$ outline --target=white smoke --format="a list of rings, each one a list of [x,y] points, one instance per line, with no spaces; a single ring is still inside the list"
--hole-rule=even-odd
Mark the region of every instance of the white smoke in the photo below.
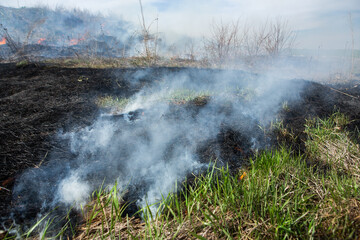
[[[300,89],[291,89],[295,86],[289,82],[267,76],[246,82],[229,71],[214,75],[212,80],[208,74],[196,76],[202,79],[208,79],[205,83],[197,81],[187,73],[173,74],[166,76],[159,82],[150,87],[144,89],[134,96],[125,109],[123,119],[113,120],[100,117],[93,125],[77,132],[66,133],[61,136],[69,139],[72,152],[77,154],[77,167],[60,185],[61,200],[65,203],[71,203],[79,197],[84,200],[89,189],[95,190],[104,179],[109,185],[117,179],[124,187],[130,184],[142,186],[138,198],[139,205],[152,204],[160,200],[174,189],[175,183],[184,179],[187,174],[198,171],[208,165],[200,163],[197,151],[200,144],[210,139],[215,139],[221,130],[221,125],[226,124],[232,128],[249,134],[249,141],[252,148],[259,144],[256,135],[252,136],[250,129],[256,128],[255,121],[265,125],[275,118],[283,99],[295,98]],[[214,94],[206,105],[197,109],[187,110],[167,102],[170,95],[183,89],[190,89],[196,92],[207,91],[212,88]],[[228,89],[239,87],[245,87],[254,89],[255,95],[250,102],[244,104],[242,99],[236,99],[230,103],[226,97]],[[73,197],[65,197],[69,192],[63,185],[72,186],[72,182],[77,187],[85,189]],[[129,121],[126,114],[130,111],[140,110],[139,117],[136,121]],[[240,122],[245,117],[250,122]]]
[[[190,69],[161,75],[158,80],[143,89],[133,96],[123,112],[116,115],[100,114],[97,120],[91,125],[82,129],[59,133],[58,140],[67,142],[70,155],[66,155],[68,160],[60,159],[54,154],[49,163],[38,172],[28,171],[18,181],[14,190],[15,196],[21,196],[22,208],[17,210],[26,212],[33,204],[44,206],[40,209],[44,214],[59,205],[65,207],[84,205],[92,192],[103,186],[113,185],[116,181],[120,191],[128,190],[130,200],[135,201],[140,208],[150,204],[154,215],[156,208],[156,203],[175,190],[175,186],[184,180],[190,175],[199,173],[206,170],[210,161],[215,161],[219,164],[226,164],[230,161],[233,166],[241,166],[241,155],[226,156],[222,147],[221,137],[230,129],[237,133],[235,141],[243,146],[246,152],[267,147],[267,142],[259,125],[265,126],[275,119],[283,101],[292,101],[298,98],[302,85],[298,82],[281,80],[276,76],[247,74],[239,71],[195,70]],[[171,97],[180,92],[186,94],[203,92],[210,93],[206,104],[199,106],[195,104],[180,104],[171,102]],[[148,70],[145,75],[138,72],[129,77],[129,81],[138,81],[138,77],[146,77],[154,73]],[[184,96],[191,102],[194,96]],[[209,155],[203,154],[204,150],[211,152]]]
[[[80,206],[85,205],[89,197],[90,191],[90,189],[87,183],[81,181],[78,176],[74,175],[73,175],[68,178],[67,178],[62,181],[61,182],[59,186],[59,191],[60,201],[63,202],[68,205],[71,205],[75,203],[75,206]]]

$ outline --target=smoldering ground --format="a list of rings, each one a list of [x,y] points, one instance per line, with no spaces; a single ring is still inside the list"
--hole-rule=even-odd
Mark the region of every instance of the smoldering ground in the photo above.
[[[67,57],[80,56],[125,57],[133,44],[137,39],[133,36],[135,27],[127,21],[124,20],[119,17],[106,17],[100,14],[93,14],[85,10],[74,9],[70,10],[59,7],[55,9],[51,9],[47,7],[21,8],[13,8],[0,6],[1,17],[0,24],[0,38],[3,39],[7,38],[4,44],[0,44],[0,55],[2,59],[9,60],[17,59],[18,55],[23,55],[30,59]]]
[[[302,88],[302,82],[280,79],[271,75],[256,75],[235,71],[184,70],[174,73],[163,74],[154,82],[144,87],[136,94],[129,98],[129,103],[120,112],[101,112],[96,120],[90,125],[84,128],[65,131],[59,130],[56,140],[65,145],[67,151],[61,152],[55,150],[49,154],[49,162],[38,169],[30,169],[17,179],[13,192],[14,206],[12,217],[19,223],[29,219],[39,219],[47,214],[66,214],[71,207],[76,213],[88,201],[92,192],[101,187],[113,186],[116,181],[120,192],[127,192],[126,197],[128,201],[135,202],[138,208],[158,202],[169,193],[175,191],[175,184],[185,180],[187,176],[205,171],[211,161],[223,166],[228,164],[234,169],[241,166],[251,153],[270,146],[272,139],[264,134],[262,128],[275,121],[284,101],[296,101]],[[130,84],[136,84],[140,78],[146,78],[153,70],[140,70],[126,77]],[[231,144],[224,144],[227,140]]]

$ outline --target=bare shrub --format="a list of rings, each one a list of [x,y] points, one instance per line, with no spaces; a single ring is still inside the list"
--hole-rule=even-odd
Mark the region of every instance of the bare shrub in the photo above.
[[[158,35],[158,18],[154,19],[148,26],[146,25],[145,20],[142,3],[141,0],[139,0],[140,9],[141,15],[141,36],[143,43],[145,52],[145,56],[149,64],[150,64],[153,58],[156,62],[157,55]],[[155,34],[152,34],[150,31],[152,24],[155,23],[156,21],[156,27],[157,29]]]
[[[213,22],[210,27],[211,34],[209,38],[205,38],[204,50],[206,51],[206,54],[211,62],[220,65],[220,66],[227,63],[235,63],[239,61],[244,61],[252,66],[258,59],[277,57],[282,54],[287,50],[292,48],[294,44],[296,36],[285,20],[279,18],[275,21],[267,21],[259,26],[246,24],[241,28],[239,21],[227,23],[221,22]]]
[[[214,21],[211,26],[211,34],[209,38],[205,39],[205,43],[204,47],[207,54],[212,61],[221,65],[227,61],[236,59],[241,53],[241,44],[243,39],[240,37],[240,33],[239,20],[238,21],[227,23],[222,22],[224,21],[216,22]]]
[[[193,61],[195,61],[197,54],[197,47],[195,42],[194,39],[189,39],[185,44],[185,56],[188,60]]]
[[[243,31],[244,35],[244,52],[246,59],[247,63],[253,64],[259,56],[264,56],[266,55],[265,44],[269,36],[269,34],[267,30],[267,23],[256,28],[254,27],[250,29],[249,25],[245,26],[245,27]]]
[[[270,22],[269,28],[267,34],[266,40],[264,42],[264,46],[266,50],[268,55],[273,56],[277,56],[284,52],[285,50],[289,49],[293,46],[296,36],[289,26],[287,21],[284,20],[280,18],[279,18],[274,22]]]

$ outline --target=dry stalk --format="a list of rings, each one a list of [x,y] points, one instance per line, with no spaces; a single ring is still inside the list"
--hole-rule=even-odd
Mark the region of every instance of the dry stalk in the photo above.
[[[352,79],[352,75],[354,71],[354,45],[355,47],[354,38],[354,31],[352,17],[351,11],[349,14],[349,22],[351,34],[352,43],[351,48],[352,46],[351,51],[351,67],[349,75],[349,79]]]
[[[236,59],[240,54],[241,45],[243,40],[240,35],[239,19],[237,21],[225,24],[221,20],[220,23],[213,22],[211,26],[211,35],[209,39],[205,43],[205,49],[212,60],[216,63],[220,64],[220,66],[225,63],[225,61]]]
[[[149,59],[151,56],[148,44],[148,42],[150,39],[150,35],[147,27],[146,26],[143,10],[143,8],[142,1],[140,0],[139,1],[140,8],[142,20],[141,22],[142,28],[142,32],[144,47],[145,47],[146,57]]]
[[[45,18],[38,20],[32,24],[31,25],[30,27],[24,43],[23,45],[27,45],[30,38],[35,28],[43,24],[46,20]]]
[[[252,26],[245,25],[241,30],[239,21],[227,23],[219,22],[213,22],[211,25],[211,34],[209,38],[205,39],[204,48],[210,60],[221,66],[226,63],[231,62],[231,63],[245,59],[247,63],[254,64],[257,59],[263,59],[268,56],[273,57],[277,57],[286,50],[292,48],[295,42],[296,36],[289,26],[287,21],[278,18],[275,22],[266,22],[257,28]]]
[[[321,141],[318,145],[319,152],[318,156],[318,160],[323,164],[330,164],[334,169],[338,169],[347,173],[355,177],[360,181],[360,150],[359,146],[351,141],[347,136],[343,136],[341,140],[329,140]]]
[[[265,42],[265,48],[267,52],[270,56],[277,56],[286,49],[288,49],[292,47],[294,43],[295,39],[295,36],[293,31],[289,28],[288,23],[288,22],[281,19],[277,19],[274,23],[270,23],[269,31],[268,31]]]

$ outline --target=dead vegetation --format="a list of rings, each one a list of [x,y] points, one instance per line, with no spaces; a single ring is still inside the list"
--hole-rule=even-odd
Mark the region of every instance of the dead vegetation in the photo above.
[[[253,65],[260,60],[264,60],[268,58],[273,59],[283,54],[294,46],[296,36],[293,30],[289,26],[287,21],[279,18],[274,21],[267,21],[257,27],[248,25],[240,26],[240,19],[234,22],[226,23],[222,21],[218,22],[213,22],[210,27],[211,31],[210,37],[204,39],[204,49],[209,60],[217,66],[232,65],[242,63],[244,62]]]
[[[355,142],[352,138],[354,138],[354,134],[359,135],[358,130],[352,135],[344,129],[349,122],[347,118],[339,113],[335,113],[327,120],[309,120],[306,131],[310,139],[306,143],[307,148],[309,149],[309,153],[311,157],[320,167],[333,169],[341,173],[350,175],[356,178],[360,182],[360,151],[359,144]]]

